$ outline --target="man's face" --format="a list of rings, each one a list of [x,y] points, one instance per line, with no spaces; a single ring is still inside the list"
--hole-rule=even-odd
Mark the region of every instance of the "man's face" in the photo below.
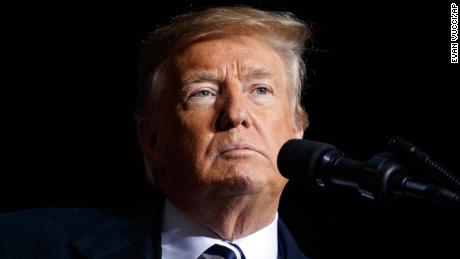
[[[302,129],[296,128],[290,108],[285,67],[279,55],[268,44],[248,36],[235,36],[204,41],[192,45],[179,53],[169,67],[170,74],[160,100],[157,115],[155,150],[157,154],[152,162],[162,171],[158,176],[160,187],[168,198],[187,199],[187,195],[195,195],[209,193],[231,196],[254,194],[265,192],[280,193],[286,184],[286,179],[282,177],[277,168],[277,155],[281,147],[288,139],[302,137]]]

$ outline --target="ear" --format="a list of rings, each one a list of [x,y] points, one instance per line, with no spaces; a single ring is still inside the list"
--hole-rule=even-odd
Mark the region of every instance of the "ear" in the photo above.
[[[163,165],[164,150],[158,140],[158,133],[155,129],[154,125],[149,121],[140,119],[137,124],[137,130],[138,140],[142,150],[146,164],[151,168],[147,168],[151,171],[155,173],[156,169],[161,168]]]
[[[296,130],[295,137],[297,139],[302,139],[304,134],[304,130],[302,128],[298,128],[298,130]]]
[[[294,134],[296,139],[303,139],[305,129],[307,129],[309,125],[309,117],[307,112],[303,112],[301,120],[297,120],[296,125],[294,130]]]

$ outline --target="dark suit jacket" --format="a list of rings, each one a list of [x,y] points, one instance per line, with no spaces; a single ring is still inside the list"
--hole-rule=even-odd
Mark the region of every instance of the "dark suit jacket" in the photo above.
[[[103,209],[79,208],[50,208],[46,209],[34,209],[0,214],[0,259],[39,258],[49,259],[58,258],[68,258],[141,259],[161,258],[160,234],[162,210],[134,211],[127,210],[123,212]],[[280,258],[299,259],[306,258],[282,221],[278,221],[278,247]]]

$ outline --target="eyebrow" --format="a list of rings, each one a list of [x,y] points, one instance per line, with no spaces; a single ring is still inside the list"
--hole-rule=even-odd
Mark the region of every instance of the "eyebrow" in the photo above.
[[[262,67],[256,67],[250,66],[242,70],[241,76],[243,80],[244,79],[272,79],[273,77],[273,73],[266,69]]]
[[[188,85],[193,83],[206,81],[217,82],[218,80],[218,78],[217,71],[208,70],[204,70],[202,71],[198,71],[191,74],[187,76],[182,79],[181,80],[182,85]]]

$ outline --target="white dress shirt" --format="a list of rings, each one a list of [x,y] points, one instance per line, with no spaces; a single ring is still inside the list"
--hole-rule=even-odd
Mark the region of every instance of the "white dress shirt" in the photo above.
[[[195,259],[211,246],[215,244],[224,244],[225,240],[220,239],[215,233],[200,225],[171,204],[168,200],[166,200],[163,215],[161,239],[162,259]],[[237,244],[241,249],[247,259],[274,259],[278,258],[278,243],[277,228],[278,214],[276,213],[275,219],[267,226],[261,229],[256,232],[237,240],[231,242]]]

